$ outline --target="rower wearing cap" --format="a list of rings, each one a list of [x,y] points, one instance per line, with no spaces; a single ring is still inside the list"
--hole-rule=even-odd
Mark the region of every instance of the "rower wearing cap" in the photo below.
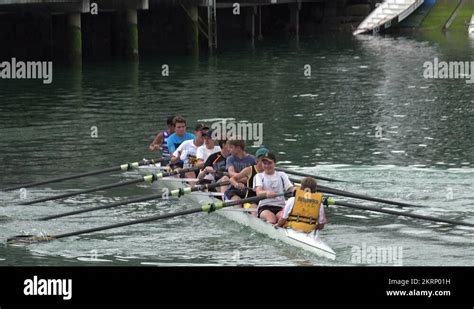
[[[149,146],[149,151],[154,151],[161,150],[163,158],[168,159],[170,158],[170,154],[167,143],[169,136],[173,134],[174,132],[174,127],[173,120],[175,116],[172,116],[168,117],[166,122],[167,126],[167,128],[158,133],[152,142]]]
[[[202,135],[204,140],[204,144],[198,147],[196,152],[197,162],[198,164],[203,163],[207,160],[209,156],[215,153],[217,153],[221,151],[221,147],[219,145],[215,145],[215,142],[212,135],[214,134],[213,130],[208,130],[207,132],[203,132]]]
[[[257,195],[264,195],[268,198],[260,201],[257,209],[258,217],[265,221],[274,224],[277,222],[277,217],[281,216],[281,212],[285,206],[285,199],[281,196],[275,196],[279,193],[296,190],[295,188],[289,179],[286,173],[275,170],[276,164],[276,157],[272,152],[268,152],[262,156],[263,172],[256,175],[255,178],[255,190]]]
[[[236,200],[243,199],[251,197],[256,196],[254,188],[254,180],[256,175],[264,171],[263,169],[262,158],[270,151],[266,148],[261,147],[256,151],[255,155],[257,159],[257,163],[253,165],[247,167],[237,174],[230,178],[231,185],[238,189],[227,193],[229,198],[232,200]],[[257,204],[250,204],[250,208],[257,208]],[[239,181],[241,179],[246,179],[245,184]],[[253,214],[256,215],[256,213]]]
[[[323,205],[322,204],[322,193],[317,193],[317,183],[315,179],[311,177],[307,177],[302,179],[300,188],[296,192],[295,197],[290,197],[287,201],[282,216],[275,225],[279,227],[291,228],[295,230],[310,233],[316,230],[322,230],[327,222]]]

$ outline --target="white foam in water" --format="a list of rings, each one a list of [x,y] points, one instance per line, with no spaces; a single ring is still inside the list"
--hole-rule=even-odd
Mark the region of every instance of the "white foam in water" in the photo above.
[[[369,219],[368,217],[359,215],[345,215],[343,216],[351,218],[364,219]]]
[[[224,266],[220,264],[213,264],[195,263],[178,263],[174,262],[172,263],[154,262],[142,262],[139,264],[143,265],[162,266],[167,266],[171,265],[176,266],[191,266],[195,265],[204,266]]]
[[[77,260],[87,262],[114,262],[111,260],[95,258],[92,258],[78,257]]]
[[[199,122],[214,122],[226,120],[227,121],[233,121],[236,119],[234,118],[207,118],[203,119],[196,120]]]

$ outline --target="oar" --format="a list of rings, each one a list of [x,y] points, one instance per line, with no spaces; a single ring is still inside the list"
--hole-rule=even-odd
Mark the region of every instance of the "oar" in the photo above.
[[[163,194],[154,194],[137,198],[105,205],[84,209],[80,210],[72,211],[40,218],[38,219],[44,221],[64,217],[99,210],[112,208],[124,205],[158,199],[164,198]],[[230,181],[220,182],[211,184],[197,185],[193,187],[189,187],[177,189],[170,192],[169,196],[174,197],[180,197],[185,194],[188,194],[192,192],[201,191],[208,189],[212,189],[221,186],[228,185]]]
[[[338,180],[336,179],[319,176],[308,174],[291,170],[278,167],[277,166],[276,170],[297,176],[307,177],[311,177],[317,179],[332,182],[346,182],[348,181]]]
[[[108,173],[118,171],[128,171],[132,169],[137,167],[142,166],[153,164],[160,162],[167,161],[167,159],[161,158],[157,158],[159,159],[146,160],[138,162],[128,163],[122,164],[118,166],[111,167],[83,173],[50,179],[42,181],[20,185],[2,189],[2,191],[10,191],[24,188],[28,188],[46,184],[58,182],[90,176]]]
[[[331,205],[342,206],[356,209],[365,210],[382,213],[400,216],[437,222],[447,223],[455,225],[461,225],[465,226],[474,227],[474,224],[460,221],[445,219],[429,216],[413,214],[409,214],[401,212],[394,210],[382,209],[373,207],[354,204],[338,201],[336,201],[329,197],[326,201],[327,206]]]
[[[358,199],[377,202],[382,203],[398,206],[407,207],[429,207],[427,206],[417,205],[389,200],[378,198],[360,194],[358,194],[333,188],[320,185],[318,185],[317,188],[319,192],[343,196]],[[299,183],[301,180],[293,178],[288,178],[295,183]]]
[[[64,194],[58,195],[56,196],[43,198],[21,203],[18,205],[29,205],[47,201],[60,199],[87,193],[103,190],[125,186],[138,183],[147,182],[151,183],[161,178],[176,175],[187,172],[196,170],[201,167],[193,167],[191,168],[171,171],[171,172],[160,173],[148,175],[141,178],[127,181],[110,184],[105,185],[97,187]]]
[[[267,198],[263,195],[235,201],[225,202],[220,201],[215,203],[208,203],[204,204],[200,207],[176,212],[159,215],[141,219],[99,227],[86,229],[78,231],[55,235],[33,236],[35,235],[19,235],[7,239],[7,244],[14,244],[15,242],[24,243],[44,242],[67,237],[90,233],[112,229],[131,225],[143,223],[186,215],[202,212],[210,213],[223,208],[249,203],[256,202]],[[287,193],[282,193],[276,195],[278,196],[289,196],[293,194],[291,191]]]

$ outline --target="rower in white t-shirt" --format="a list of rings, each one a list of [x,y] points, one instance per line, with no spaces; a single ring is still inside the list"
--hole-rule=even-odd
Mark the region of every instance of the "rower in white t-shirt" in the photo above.
[[[212,140],[212,135],[213,131],[209,129],[209,131],[203,133],[202,135],[204,140],[204,144],[198,147],[196,152],[197,164],[204,163],[212,154],[217,153],[221,151],[221,147],[219,145],[215,145],[215,143],[213,139]]]
[[[264,171],[255,176],[255,190],[257,195],[266,195],[268,198],[260,201],[257,209],[258,217],[272,224],[276,224],[278,216],[281,216],[283,208],[285,207],[285,198],[282,196],[276,196],[277,194],[289,191],[294,191],[295,188],[289,179],[286,173],[277,171],[275,170],[276,164],[276,156],[271,152],[267,152],[262,158],[263,167]]]

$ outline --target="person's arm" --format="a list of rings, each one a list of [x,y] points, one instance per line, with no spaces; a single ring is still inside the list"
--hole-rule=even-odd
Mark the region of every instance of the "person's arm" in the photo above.
[[[296,188],[293,184],[289,179],[287,173],[283,174],[284,186],[284,191],[287,192],[293,192],[297,189]]]
[[[200,171],[197,178],[199,179],[203,179],[208,173],[209,169],[206,168],[211,167],[209,168],[213,169],[211,165],[210,158],[212,157],[209,157],[204,163],[203,167]]]
[[[232,177],[238,173],[236,172],[233,163],[234,165],[234,158],[231,156],[229,156],[226,160],[226,168],[228,173],[230,177]]]
[[[182,148],[183,144],[182,144],[173,152],[170,160],[172,164],[173,164],[177,163],[180,159],[183,147]]]
[[[291,198],[287,200],[284,208],[283,214],[276,224],[277,227],[283,227],[287,221],[288,218],[294,204],[294,198]]]
[[[149,146],[149,150],[151,151],[155,151],[155,150],[159,149],[160,145],[163,143],[164,135],[162,130],[160,133],[158,133],[152,142]]]
[[[243,190],[245,189],[245,185],[239,181],[244,178],[248,178],[251,173],[252,166],[244,168],[240,173],[238,173],[236,174],[230,178],[230,184],[239,189]]]
[[[272,191],[267,191],[263,190],[263,178],[260,173],[255,176],[255,191],[257,196],[265,196],[268,198],[272,198],[276,197],[276,193]]]
[[[320,230],[324,229],[325,225],[326,225],[327,221],[325,213],[324,205],[325,204],[321,203],[320,210],[320,212],[318,220],[318,228],[316,229]]]

